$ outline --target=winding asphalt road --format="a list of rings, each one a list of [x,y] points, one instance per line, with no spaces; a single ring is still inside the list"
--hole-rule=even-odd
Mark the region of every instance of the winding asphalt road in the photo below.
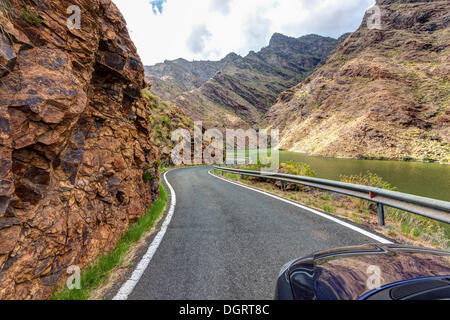
[[[241,299],[250,300],[273,299],[276,280],[280,270],[285,263],[317,251],[338,247],[377,242],[351,229],[293,205],[217,178],[209,174],[210,167],[195,167],[175,170],[168,173],[167,179],[175,191],[177,199],[175,213],[164,237],[145,272],[128,298],[132,300],[169,300],[173,299],[192,300],[230,300]]]

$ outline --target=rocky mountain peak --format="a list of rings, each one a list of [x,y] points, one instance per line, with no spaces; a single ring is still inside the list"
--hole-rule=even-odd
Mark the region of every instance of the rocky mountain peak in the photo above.
[[[258,52],[252,51],[244,57],[231,53],[221,60],[216,62],[206,61],[191,62],[181,68],[173,68],[170,63],[145,68],[152,84],[152,90],[154,94],[172,102],[183,110],[195,120],[203,120],[206,125],[217,127],[231,126],[236,127],[247,127],[251,125],[257,125],[262,116],[275,101],[279,93],[300,81],[322,61],[337,46],[337,40],[316,35],[307,35],[297,39],[277,33],[272,36],[269,45]]]
[[[243,58],[241,56],[233,52],[225,56],[222,60],[224,62],[232,62],[238,59]]]
[[[292,37],[287,36],[280,33],[274,33],[271,38],[269,43],[269,47],[280,47],[289,46],[289,44],[293,44],[292,43],[297,41],[297,39]]]

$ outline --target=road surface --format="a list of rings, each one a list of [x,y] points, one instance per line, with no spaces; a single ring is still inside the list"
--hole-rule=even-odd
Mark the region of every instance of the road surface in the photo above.
[[[377,242],[351,229],[308,211],[260,193],[224,181],[210,175],[211,167],[194,167],[175,170],[168,173],[166,177],[176,193],[176,208],[172,220],[162,241],[145,272],[128,298],[132,300],[169,300],[173,299],[194,300],[232,300],[239,299],[250,300],[273,299],[277,277],[282,266],[291,260],[305,256],[317,251],[338,247]]]

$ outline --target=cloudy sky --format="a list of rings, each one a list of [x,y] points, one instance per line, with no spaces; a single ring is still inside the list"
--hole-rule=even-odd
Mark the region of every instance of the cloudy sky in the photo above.
[[[244,56],[251,50],[257,51],[267,45],[273,33],[278,32],[295,37],[313,33],[337,38],[345,32],[354,31],[360,24],[365,11],[374,4],[376,0],[132,0],[113,0],[125,16],[131,36],[137,47],[144,64],[149,65],[182,57],[188,60],[219,60],[232,51]]]

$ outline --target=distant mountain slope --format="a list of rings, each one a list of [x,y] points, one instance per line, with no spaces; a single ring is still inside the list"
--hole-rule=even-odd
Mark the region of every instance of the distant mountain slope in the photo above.
[[[147,78],[152,83],[152,92],[156,94],[165,100],[170,100],[175,98],[182,93],[188,91],[198,88],[204,83],[215,75],[219,71],[223,69],[228,57],[227,57],[220,61],[198,61],[190,62],[184,59],[179,59],[162,63],[152,66],[146,66],[145,71]]]
[[[314,35],[309,35],[298,38],[292,38],[277,33],[270,39],[270,44],[259,52],[250,52],[245,58],[235,54],[229,55],[221,61],[215,62],[206,61],[188,62],[182,59],[170,61],[151,67],[146,67],[146,72],[148,79],[152,85],[152,92],[166,100],[171,100],[177,105],[183,108],[188,116],[195,120],[203,120],[207,126],[232,127],[243,127],[256,126],[275,101],[280,93],[301,81],[311,72],[331,53],[338,43],[336,39]]]
[[[405,158],[449,160],[450,82],[450,25],[449,1],[379,0],[377,5],[381,6],[383,30],[368,30],[366,15],[360,28],[343,42],[327,61],[302,83],[284,92],[265,117],[263,126],[282,129],[281,147],[290,150],[328,156]]]

